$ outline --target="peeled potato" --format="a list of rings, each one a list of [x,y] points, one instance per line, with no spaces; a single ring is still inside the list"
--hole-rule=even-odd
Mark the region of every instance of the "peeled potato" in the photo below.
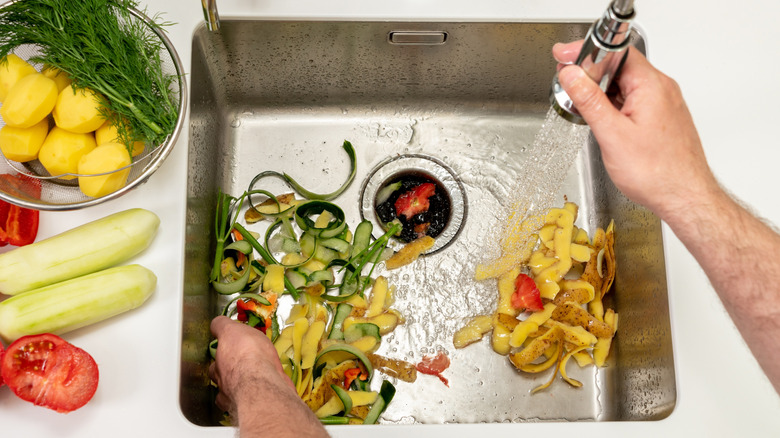
[[[79,169],[79,161],[82,156],[95,149],[96,145],[93,133],[83,134],[74,133],[55,126],[50,132],[46,138],[39,152],[38,159],[47,171],[52,175],[60,175],[66,173],[78,173]],[[62,179],[73,179],[75,176],[66,176]]]
[[[56,104],[52,113],[54,119],[57,126],[63,129],[76,133],[87,133],[95,131],[103,124],[105,120],[100,112],[101,104],[101,98],[97,93],[88,88],[75,89],[72,84],[61,91],[56,100]]]
[[[39,73],[35,73],[23,77],[11,88],[0,110],[0,114],[6,125],[21,128],[28,128],[40,122],[47,117],[54,107],[57,100],[57,87],[54,81]]]
[[[79,185],[81,190],[85,195],[93,197],[102,197],[122,188],[126,183],[131,169],[128,167],[122,170],[118,170],[131,164],[131,159],[125,146],[120,143],[106,143],[97,147],[90,152],[82,156],[78,164],[78,174],[96,174],[108,172],[113,172],[104,175],[92,176],[79,176]]]
[[[22,78],[26,76],[37,72],[34,67],[16,55],[14,54],[8,54],[6,58],[0,61],[0,102],[4,102],[11,88]]]
[[[58,92],[62,92],[65,88],[70,86],[72,82],[68,74],[54,67],[50,66],[45,66],[41,72],[45,76],[55,81],[58,89]]]
[[[49,128],[49,120],[45,119],[29,128],[17,128],[9,126],[4,126],[0,131],[0,149],[5,157],[10,160],[21,162],[31,161],[37,159],[39,151],[48,134]]]
[[[111,124],[110,121],[106,121],[95,133],[97,144],[101,145],[105,143],[114,142],[121,143],[121,139],[119,137],[118,131],[115,125]],[[132,147],[132,156],[134,157],[140,155],[143,151],[145,147],[145,143],[142,141],[134,141]]]

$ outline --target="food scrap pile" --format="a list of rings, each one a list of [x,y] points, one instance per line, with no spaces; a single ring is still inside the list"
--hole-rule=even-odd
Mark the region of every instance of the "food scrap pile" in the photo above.
[[[320,195],[303,190],[293,180],[291,184],[304,198],[298,198],[292,193],[279,196],[253,187],[260,178],[255,178],[249,190],[238,198],[223,194],[219,198],[216,223],[217,245],[211,283],[217,293],[232,296],[222,312],[264,332],[274,344],[285,371],[294,384],[300,397],[325,424],[371,424],[376,422],[394,396],[395,388],[387,379],[371,383],[377,372],[403,381],[414,382],[417,376],[415,364],[375,354],[384,336],[390,333],[405,320],[393,307],[394,288],[384,276],[373,274],[379,262],[400,267],[417,259],[408,249],[395,254],[388,247],[389,239],[402,227],[398,223],[374,240],[372,222],[364,220],[351,230],[340,207],[324,199],[337,196],[341,189],[332,194]],[[278,312],[282,300],[292,305],[288,315],[282,322]],[[351,158],[354,172],[354,151],[350,142],[344,142],[344,148]],[[245,228],[256,225],[267,227],[264,236]],[[246,227],[237,221],[242,216]]]
[[[606,229],[598,228],[591,240],[586,231],[574,225],[578,212],[577,204],[567,202],[563,207],[550,209],[544,220],[544,224],[525,244],[525,253],[508,255],[517,262],[511,267],[504,263],[478,266],[476,280],[498,279],[498,304],[495,314],[476,316],[455,334],[453,341],[456,348],[463,348],[491,332],[492,349],[498,354],[505,355],[518,370],[528,373],[539,373],[554,367],[554,372],[548,382],[533,389],[534,393],[550,386],[559,372],[564,380],[574,387],[581,387],[582,383],[568,376],[565,369],[568,361],[572,356],[581,367],[593,364],[599,367],[604,366],[618,323],[618,315],[611,309],[604,309],[603,299],[613,283],[616,266],[614,250],[614,221]],[[512,235],[507,237],[508,241],[521,242],[520,236]]]

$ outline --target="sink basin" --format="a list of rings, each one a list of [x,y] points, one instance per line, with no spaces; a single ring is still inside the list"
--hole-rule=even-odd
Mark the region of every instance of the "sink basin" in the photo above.
[[[218,189],[236,195],[245,191],[254,176],[265,169],[289,173],[308,189],[325,194],[338,188],[349,172],[349,160],[340,145],[348,139],[357,151],[357,175],[347,190],[337,200],[353,227],[366,214],[364,204],[376,187],[375,175],[390,166],[428,169],[448,180],[460,215],[445,244],[410,267],[388,273],[391,283],[398,285],[396,306],[407,321],[383,341],[381,353],[412,362],[441,349],[453,360],[446,373],[449,388],[432,376],[421,376],[415,384],[397,382],[397,396],[382,418],[384,423],[460,423],[550,421],[653,421],[667,418],[677,402],[661,224],[655,216],[620,195],[606,174],[595,139],[586,135],[570,155],[555,156],[565,165],[560,185],[538,188],[554,192],[557,207],[566,199],[580,205],[578,226],[590,231],[616,221],[617,277],[606,302],[620,315],[620,326],[605,368],[568,366],[569,375],[583,382],[583,388],[572,388],[559,379],[544,393],[531,395],[530,390],[548,379],[548,374],[531,377],[517,373],[507,359],[492,352],[488,339],[463,349],[454,349],[451,335],[472,316],[495,308],[495,281],[473,281],[475,264],[485,261],[516,190],[515,184],[531,171],[548,171],[528,165],[548,155],[533,145],[549,114],[548,94],[555,66],[550,54],[551,44],[583,37],[590,23],[391,22],[223,20],[219,34],[200,28],[194,33],[191,75],[191,109],[181,367],[180,407],[185,417],[198,426],[218,426],[223,414],[214,405],[215,390],[208,383],[209,321],[221,311],[221,303],[207,282],[214,249],[213,220]],[[270,179],[263,188],[279,194],[289,190],[281,181]],[[635,32],[634,44],[644,52],[645,39]]]

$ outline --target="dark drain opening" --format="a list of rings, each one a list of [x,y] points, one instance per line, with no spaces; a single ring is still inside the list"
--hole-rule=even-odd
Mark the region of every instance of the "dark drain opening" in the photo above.
[[[445,229],[451,219],[451,202],[450,197],[443,184],[434,177],[424,172],[411,170],[397,173],[383,183],[374,201],[377,218],[383,225],[397,220],[403,227],[398,239],[407,243],[425,235],[437,238]],[[386,199],[381,199],[386,191],[390,192]]]
[[[402,243],[410,242],[421,235],[427,234],[435,239],[435,245],[425,254],[432,254],[448,246],[459,234],[466,217],[466,199],[464,189],[452,170],[443,163],[431,157],[419,155],[402,155],[390,159],[377,166],[368,176],[362,187],[360,201],[362,218],[373,222],[377,238],[387,223],[393,221],[401,222],[403,229],[401,235],[396,238]],[[406,209],[408,198],[426,192],[429,205],[427,211],[407,216],[400,215],[399,211],[415,211]]]

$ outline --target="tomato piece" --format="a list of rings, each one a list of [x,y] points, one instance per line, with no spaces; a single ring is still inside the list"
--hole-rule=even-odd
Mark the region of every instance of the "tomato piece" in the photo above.
[[[543,304],[541,299],[540,292],[534,281],[530,276],[521,273],[515,280],[515,290],[511,298],[512,306],[522,311],[539,311],[543,310]]]
[[[398,197],[394,204],[397,216],[403,216],[408,220],[414,216],[421,213],[427,212],[430,206],[429,198],[435,194],[436,186],[434,183],[424,183],[415,187]]]
[[[50,334],[24,336],[13,342],[8,348],[0,363],[0,374],[7,385],[17,396],[38,406],[43,406],[61,413],[70,412],[83,406],[94,396],[98,384],[99,374],[97,365],[92,357],[85,351],[70,344],[58,336]]]
[[[417,370],[422,373],[436,376],[448,387],[448,380],[440,374],[448,368],[450,364],[450,360],[446,354],[440,351],[434,356],[424,356],[421,362],[416,365]]]

